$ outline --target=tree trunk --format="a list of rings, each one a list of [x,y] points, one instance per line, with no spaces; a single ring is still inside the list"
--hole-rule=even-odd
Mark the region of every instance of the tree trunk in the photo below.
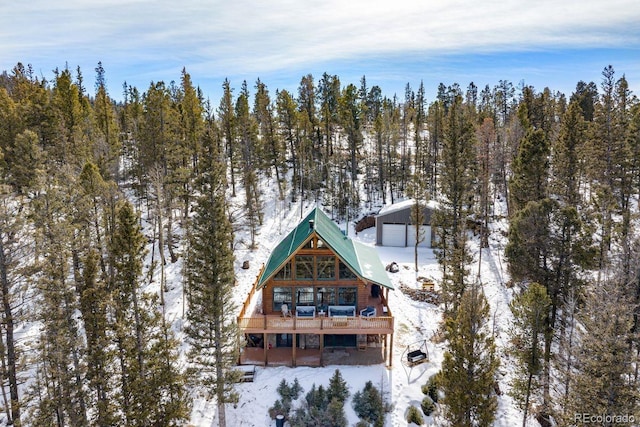
[[[7,261],[4,250],[4,243],[0,237],[0,285],[2,292],[2,299],[5,328],[7,368],[11,403],[11,417],[15,426],[21,426],[20,413],[19,396],[16,369],[16,355],[14,335],[14,321],[12,309],[10,301],[10,288],[8,280]]]

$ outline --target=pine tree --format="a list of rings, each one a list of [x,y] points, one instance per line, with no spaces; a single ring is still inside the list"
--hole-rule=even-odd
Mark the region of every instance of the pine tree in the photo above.
[[[445,137],[441,155],[442,163],[440,189],[442,195],[441,206],[434,214],[433,221],[438,238],[436,255],[443,272],[442,289],[445,311],[456,310],[460,298],[467,286],[468,266],[471,260],[467,242],[467,220],[473,205],[475,143],[475,135],[472,123],[466,113],[460,96],[456,96],[450,106],[446,120]]]
[[[292,169],[292,173],[291,198],[292,202],[296,202],[296,193],[297,185],[300,181],[300,175],[301,171],[300,158],[297,147],[300,145],[299,140],[300,136],[299,133],[297,103],[288,91],[284,90],[277,93],[276,105],[277,113],[277,118],[280,130],[291,159]]]
[[[475,285],[468,288],[462,295],[457,310],[445,320],[445,335],[448,342],[440,374],[441,385],[445,395],[443,402],[446,407],[445,417],[453,426],[490,426],[494,419],[497,406],[497,399],[493,392],[496,373],[499,363],[495,353],[495,346],[493,338],[488,330],[489,306],[479,286]]]
[[[157,301],[148,294],[140,291],[140,284],[146,240],[140,229],[137,216],[129,202],[122,202],[118,207],[116,224],[110,248],[114,276],[110,286],[114,303],[114,322],[113,326],[119,362],[120,404],[123,409],[126,425],[179,425],[188,415],[188,400],[183,390],[185,379],[177,366],[177,345],[167,330],[167,325],[162,319],[157,308]]]
[[[39,146],[38,135],[34,132],[30,130],[26,130],[15,137],[15,142],[7,154],[9,177],[8,181],[15,189],[18,193],[22,194],[26,193],[35,186],[38,176],[42,171],[42,153]]]
[[[283,139],[278,131],[276,119],[274,115],[274,106],[271,101],[268,90],[265,84],[258,79],[256,83],[256,92],[253,112],[259,126],[261,138],[264,140],[263,147],[265,166],[267,172],[267,176],[270,176],[270,168],[272,168],[275,174],[279,192],[280,200],[284,200],[284,188],[286,184],[284,175],[286,171],[286,147]]]
[[[570,391],[569,408],[567,412],[571,418],[567,422],[576,422],[574,414],[592,414],[612,416],[636,413],[638,406],[638,393],[635,370],[635,357],[628,343],[633,319],[634,305],[624,291],[624,284],[615,278],[591,287],[585,301],[585,306],[578,318],[584,328],[579,335],[580,350],[577,356],[576,370],[573,376],[573,386]],[[616,422],[605,422],[604,425],[616,425]]]
[[[19,387],[20,379],[20,361],[22,357],[22,349],[15,335],[15,329],[22,321],[16,309],[19,301],[17,297],[20,291],[20,284],[26,277],[25,261],[32,255],[28,249],[26,229],[27,225],[24,220],[24,209],[27,208],[24,204],[14,201],[6,186],[0,184],[0,295],[2,303],[2,323],[0,343],[2,366],[2,377],[8,381],[9,399],[5,408],[8,422],[18,427],[22,426],[22,400]]]
[[[98,166],[104,176],[118,179],[119,175],[119,163],[121,151],[121,144],[114,106],[108,94],[105,76],[105,71],[100,61],[96,69],[96,92],[94,104],[95,119],[99,133],[99,138],[97,134],[94,142],[94,154]]]
[[[330,402],[332,399],[336,399],[341,402],[344,403],[349,395],[349,392],[347,383],[342,376],[341,372],[337,368],[334,373],[330,379],[329,386],[327,390],[327,398]]]
[[[586,125],[582,117],[582,111],[577,102],[571,102],[563,117],[559,136],[553,145],[553,154],[551,187],[550,191],[560,197],[563,203],[569,206],[578,206],[581,201],[579,190],[584,174],[583,166],[585,162],[584,153],[584,148]]]
[[[258,158],[260,150],[257,132],[257,124],[254,117],[250,115],[249,106],[249,92],[245,81],[242,86],[241,92],[236,101],[235,113],[237,126],[238,137],[237,141],[240,145],[242,153],[242,180],[245,192],[245,216],[247,221],[251,239],[250,247],[255,249],[256,245],[255,240],[258,228],[262,223],[263,218],[262,207],[262,203],[258,186],[258,178],[256,172],[258,168],[259,164]]]
[[[523,427],[526,426],[527,418],[530,409],[533,403],[541,403],[537,400],[541,394],[540,384],[544,355],[544,336],[547,332],[546,321],[551,305],[551,301],[544,287],[535,282],[530,284],[523,294],[516,297],[510,305],[514,320],[509,331],[511,342],[509,351],[515,360],[516,372],[512,382],[510,394],[516,401],[519,407],[524,411],[523,420]]]
[[[188,355],[194,370],[198,372],[197,381],[203,386],[210,397],[215,397],[218,407],[218,422],[221,427],[226,427],[225,404],[237,401],[238,396],[234,389],[234,375],[230,367],[237,362],[237,328],[232,297],[234,281],[234,259],[232,249],[233,236],[226,210],[225,187],[226,189],[225,170],[212,135],[206,135],[204,142],[204,149],[201,172],[198,182],[200,193],[188,231],[188,246],[185,264],[185,276],[188,310],[186,314],[187,324],[186,331],[191,348]]]
[[[548,195],[547,191],[549,167],[549,157],[550,151],[548,139],[543,131],[539,129],[535,129],[531,127],[527,132],[519,147],[517,155],[513,163],[513,175],[509,183],[510,199],[510,208],[513,213],[523,209],[527,202],[532,201],[538,201],[544,199]],[[528,128],[527,123],[524,128]]]
[[[31,423],[38,425],[65,425],[88,426],[88,398],[84,383],[86,372],[86,363],[81,359],[86,350],[80,330],[81,326],[77,314],[79,307],[74,284],[69,279],[72,275],[72,255],[73,247],[71,239],[74,233],[70,209],[72,205],[71,199],[60,182],[73,185],[73,177],[62,175],[49,180],[45,189],[34,202],[34,224],[37,229],[40,259],[37,266],[41,274],[34,277],[37,282],[37,318],[42,324],[41,332],[36,351],[35,366],[35,374],[36,380],[29,394],[33,397],[37,396],[37,404],[33,407]]]
[[[235,198],[236,192],[236,185],[235,176],[237,164],[235,146],[236,142],[236,119],[234,109],[233,90],[229,81],[226,78],[223,84],[223,95],[220,101],[218,111],[218,115],[220,122],[220,126],[225,145],[225,155],[228,159],[230,182],[232,191],[231,196]]]

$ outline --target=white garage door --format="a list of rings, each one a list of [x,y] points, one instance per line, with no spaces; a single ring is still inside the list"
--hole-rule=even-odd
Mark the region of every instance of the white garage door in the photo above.
[[[383,224],[382,243],[383,246],[401,247],[406,247],[406,235],[405,237],[406,228],[404,224]]]
[[[431,226],[420,226],[420,235],[421,241],[418,246],[421,247],[431,247]],[[407,236],[408,246],[413,247],[415,246],[416,238],[416,227],[413,225],[408,225]]]

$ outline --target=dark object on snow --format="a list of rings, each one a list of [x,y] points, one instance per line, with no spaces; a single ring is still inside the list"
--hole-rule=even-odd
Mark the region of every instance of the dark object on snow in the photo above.
[[[399,267],[397,263],[395,262],[393,262],[386,266],[386,270],[392,273],[396,273],[399,271]]]
[[[358,232],[375,226],[375,216],[365,216],[355,224],[355,231]]]
[[[415,364],[422,361],[426,359],[427,357],[426,353],[425,353],[420,350],[416,350],[409,352],[407,355],[407,359],[409,363],[411,363]]]
[[[249,265],[249,260],[245,260],[244,262],[243,260],[242,268],[245,269],[245,270],[250,268]]]
[[[277,415],[276,418],[276,427],[284,427],[284,422],[285,420],[283,415]]]
[[[417,342],[408,346],[407,347],[403,355],[402,361],[406,366],[411,367],[429,361],[426,340],[421,341]]]

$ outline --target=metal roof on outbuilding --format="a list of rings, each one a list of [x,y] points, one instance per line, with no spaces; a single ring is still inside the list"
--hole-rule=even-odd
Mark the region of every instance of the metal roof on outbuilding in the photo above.
[[[360,278],[390,289],[394,289],[386,271],[379,258],[376,249],[352,240],[343,234],[336,224],[319,208],[314,208],[274,249],[258,281],[257,288],[261,287],[278,271],[283,267],[286,263],[308,240],[315,233],[335,254],[346,265]]]

